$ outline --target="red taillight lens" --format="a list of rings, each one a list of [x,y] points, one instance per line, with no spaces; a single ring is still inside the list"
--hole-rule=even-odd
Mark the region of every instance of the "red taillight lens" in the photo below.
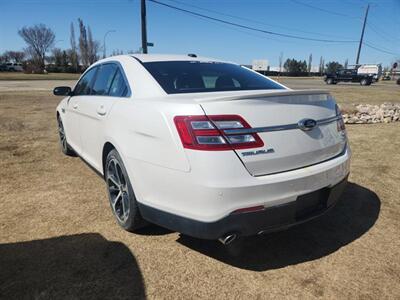
[[[265,207],[262,205],[259,206],[249,207],[238,209],[232,212],[231,214],[236,214],[245,213],[261,211],[265,210]]]
[[[200,150],[224,150],[241,149],[262,147],[264,144],[260,137],[256,133],[244,134],[225,134],[224,130],[232,129],[251,128],[251,126],[241,117],[237,115],[212,115],[208,116],[176,116],[174,119],[175,124],[184,148]]]

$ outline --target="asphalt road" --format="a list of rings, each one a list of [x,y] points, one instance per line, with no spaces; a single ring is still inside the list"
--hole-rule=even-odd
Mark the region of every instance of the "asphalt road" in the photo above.
[[[72,87],[76,82],[75,80],[66,80],[68,81],[60,80],[56,80],[58,81],[52,80],[2,80],[0,83],[0,92],[19,91],[50,91],[56,86],[60,86],[64,85]]]

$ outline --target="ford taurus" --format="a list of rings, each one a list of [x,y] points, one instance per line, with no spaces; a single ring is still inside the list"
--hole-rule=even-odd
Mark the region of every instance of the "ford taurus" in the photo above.
[[[192,236],[207,239],[218,239],[225,244],[232,242],[236,237],[254,235],[284,229],[319,216],[334,206],[345,186],[349,172],[350,154],[344,123],[336,102],[328,92],[320,90],[293,90],[258,73],[237,64],[191,55],[154,55],[139,54],[111,57],[98,61],[87,69],[73,89],[64,86],[53,89],[55,95],[66,96],[57,107],[58,128],[62,152],[68,155],[78,155],[103,177],[106,183],[111,208],[119,225],[129,231],[134,231],[150,222]]]

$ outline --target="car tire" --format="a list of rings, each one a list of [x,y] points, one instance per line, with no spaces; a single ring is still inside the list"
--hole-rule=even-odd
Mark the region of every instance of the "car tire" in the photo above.
[[[68,144],[64,128],[60,115],[57,118],[58,127],[59,139],[61,149],[64,154],[68,156],[76,156],[76,154],[72,148]]]
[[[363,79],[360,81],[360,85],[364,86],[368,85],[368,80],[367,79]]]
[[[327,84],[334,84],[334,82],[332,78],[328,78],[326,81]]]
[[[108,154],[106,160],[104,174],[111,209],[119,225],[126,230],[132,232],[147,225],[146,221],[142,217],[140,213],[135,195],[126,170],[119,154],[114,148]]]

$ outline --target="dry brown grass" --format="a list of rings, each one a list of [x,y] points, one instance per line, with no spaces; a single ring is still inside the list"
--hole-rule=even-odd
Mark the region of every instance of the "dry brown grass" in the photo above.
[[[125,232],[116,225],[109,207],[104,184],[80,159],[62,156],[57,143],[55,109],[59,99],[46,92],[2,92],[0,99],[0,299],[32,298],[42,299],[55,298],[170,298],[175,299],[204,298],[320,298],[343,299],[348,298],[395,299],[400,297],[400,201],[400,124],[388,124],[347,126],[353,151],[351,183],[336,208],[319,219],[287,231],[244,240],[241,257],[232,256],[217,242],[197,240],[153,226],[136,234]]]

